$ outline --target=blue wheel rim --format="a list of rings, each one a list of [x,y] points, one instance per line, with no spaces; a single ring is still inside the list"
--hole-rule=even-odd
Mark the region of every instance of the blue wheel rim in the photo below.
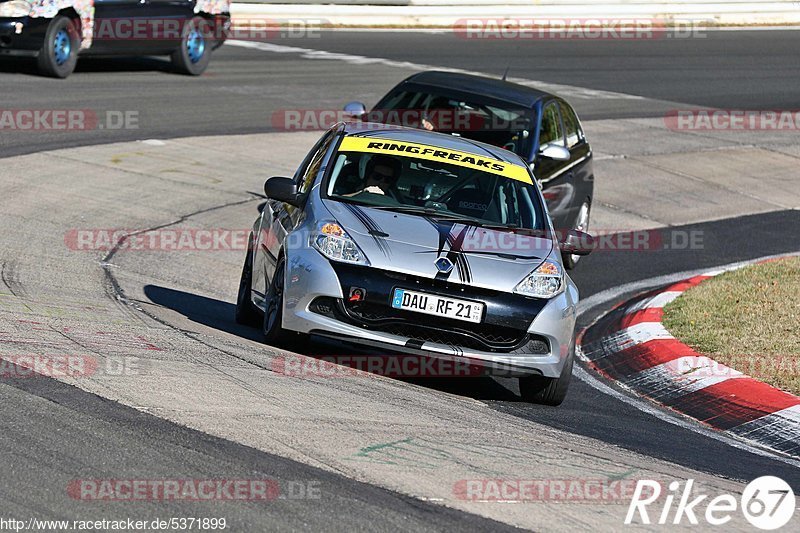
[[[53,47],[54,57],[57,65],[62,65],[69,60],[71,53],[71,48],[72,44],[68,33],[66,29],[61,29],[55,35],[53,43]]]
[[[205,41],[201,32],[199,32],[197,28],[192,28],[187,37],[187,41],[186,45],[189,58],[192,63],[196,63],[202,59],[205,51]]]

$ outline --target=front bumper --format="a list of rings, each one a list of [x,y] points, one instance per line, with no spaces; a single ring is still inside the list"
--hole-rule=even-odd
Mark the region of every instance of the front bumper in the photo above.
[[[41,48],[43,43],[47,27],[51,19],[43,18],[33,18],[27,17],[0,17],[0,55],[36,56]]]
[[[312,248],[288,249],[284,300],[283,327],[289,330],[324,336],[369,347],[387,351],[446,358],[462,358],[467,362],[485,367],[487,373],[505,375],[540,375],[558,377],[568,356],[574,337],[576,307],[578,296],[576,286],[567,277],[567,290],[548,301],[410,276],[364,267],[332,263]],[[477,300],[486,304],[486,313],[480,325],[392,309],[389,304],[394,287],[426,291],[467,300]],[[366,298],[361,306],[345,303],[351,287],[366,289]]]

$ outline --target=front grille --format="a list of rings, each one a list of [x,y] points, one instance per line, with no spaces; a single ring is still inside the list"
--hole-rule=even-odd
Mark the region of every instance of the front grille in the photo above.
[[[375,329],[400,336],[422,341],[483,351],[510,351],[523,344],[526,336],[524,335],[519,338],[504,337],[495,341],[486,337],[480,337],[461,332],[439,330],[426,326],[394,323],[384,325]]]
[[[416,320],[410,317],[408,313],[387,306],[364,302],[346,305],[343,301],[332,298],[317,298],[311,305],[312,311],[364,328],[388,333],[425,342],[430,342],[479,351],[498,352],[511,352],[528,345],[525,353],[545,354],[549,353],[549,345],[545,338],[529,335],[527,332],[485,323],[477,324],[428,315],[419,315]]]

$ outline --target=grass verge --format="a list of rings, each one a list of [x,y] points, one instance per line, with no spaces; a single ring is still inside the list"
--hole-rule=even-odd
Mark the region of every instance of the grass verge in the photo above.
[[[688,290],[665,307],[663,323],[673,336],[700,352],[723,364],[782,389],[800,395],[800,258],[788,258],[743,268],[716,276]]]

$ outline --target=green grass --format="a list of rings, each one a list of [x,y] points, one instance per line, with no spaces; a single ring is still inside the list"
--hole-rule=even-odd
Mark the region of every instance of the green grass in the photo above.
[[[772,385],[800,395],[800,258],[790,258],[743,268],[716,276],[688,290],[665,308],[663,323],[670,333],[699,352],[719,362]]]

